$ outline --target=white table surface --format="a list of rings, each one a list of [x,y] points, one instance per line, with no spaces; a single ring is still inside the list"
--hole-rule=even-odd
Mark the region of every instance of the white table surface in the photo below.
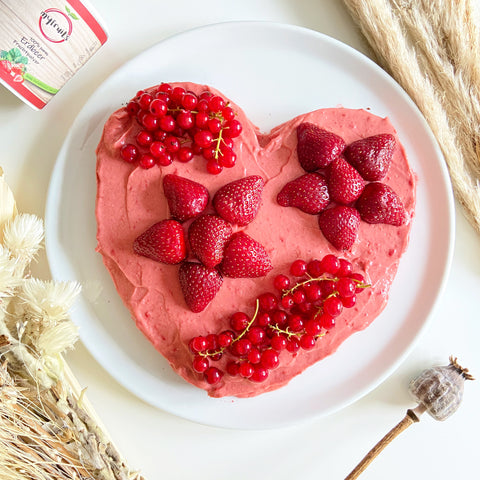
[[[67,359],[114,440],[132,468],[140,469],[147,479],[266,479],[343,479],[371,447],[402,418],[406,410],[413,406],[407,390],[409,380],[421,370],[435,364],[446,364],[453,353],[476,377],[480,376],[480,321],[476,302],[480,286],[480,237],[467,222],[457,205],[456,242],[451,273],[435,317],[402,365],[376,389],[352,405],[332,415],[287,428],[262,431],[227,430],[199,425],[159,410],[138,399],[109,376],[96,362],[80,342]],[[72,79],[42,112],[34,111],[0,86],[0,164],[15,195],[20,211],[44,216],[48,182],[60,148],[71,125],[81,108],[100,83],[127,60],[170,35],[201,25],[234,20],[264,20],[298,25],[325,33],[371,56],[367,46],[340,0],[222,0],[178,0],[171,2],[144,0],[140,2],[95,0],[94,5],[108,26],[109,41],[82,70]],[[365,479],[480,479],[480,469],[478,460],[480,416],[480,385],[478,381],[465,384],[465,397],[459,411],[445,422],[437,422],[427,415],[397,438],[374,462],[361,477]],[[33,269],[33,274],[41,278],[49,278],[48,262],[43,255]]]

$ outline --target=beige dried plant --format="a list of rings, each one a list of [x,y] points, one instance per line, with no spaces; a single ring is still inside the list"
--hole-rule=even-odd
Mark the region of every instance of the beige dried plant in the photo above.
[[[7,480],[26,478],[32,480],[143,480],[139,473],[130,470],[111,440],[97,415],[84,395],[63,356],[64,351],[73,347],[78,338],[78,330],[69,317],[69,311],[81,287],[75,282],[54,282],[31,278],[27,268],[41,247],[44,234],[43,222],[33,215],[17,214],[14,198],[4,179],[0,168],[0,479]]]
[[[456,198],[463,207],[467,218],[476,230],[480,233],[480,30],[478,1],[473,0],[343,0],[372,48],[378,63],[394,77],[416,103],[428,122],[443,152],[449,171]]]

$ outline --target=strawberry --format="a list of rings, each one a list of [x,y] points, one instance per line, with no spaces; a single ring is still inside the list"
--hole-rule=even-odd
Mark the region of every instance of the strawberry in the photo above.
[[[233,234],[224,251],[224,257],[220,267],[223,275],[228,277],[239,278],[249,278],[265,276],[273,267],[268,254],[262,245],[244,232],[241,231]]]
[[[13,67],[12,63],[8,60],[2,60],[0,61],[0,65],[5,71],[6,69],[6,72],[10,73]]]
[[[360,174],[365,180],[372,181],[377,181],[383,179],[387,174],[391,161],[396,143],[395,137],[390,134],[380,134],[358,140],[347,146],[345,150],[344,155],[347,160]]]
[[[386,184],[378,182],[372,182],[367,185],[359,199],[357,200],[356,205],[361,217],[365,222],[373,224],[382,223],[399,226],[405,223],[407,219],[405,208],[399,196]]]
[[[297,127],[297,153],[300,164],[304,170],[311,172],[327,166],[345,150],[345,143],[343,139],[334,133],[324,130],[312,123],[304,122]]]
[[[346,160],[341,157],[339,157],[331,163],[328,169],[328,188],[331,200],[341,204],[349,204],[357,200],[363,190],[365,183],[361,176]]]
[[[223,282],[223,278],[216,269],[209,268],[199,263],[186,261],[181,264],[179,270],[179,279],[182,292],[186,303],[190,310],[196,313],[203,311],[216,295],[220,288]]]
[[[305,174],[286,184],[282,189],[277,196],[277,201],[281,206],[288,207],[295,207],[308,214],[317,214],[325,208],[329,202],[329,193],[327,187],[327,183],[324,176],[314,172]]]
[[[209,194],[207,189],[201,184],[180,176],[172,174],[166,174],[163,179],[163,183],[164,193],[166,197],[170,211],[172,217],[181,222],[194,217],[203,212],[207,205],[209,200]]]
[[[251,222],[255,217],[260,206],[264,184],[264,180],[260,176],[254,175],[237,180],[225,185],[218,190],[214,196],[213,201],[213,205],[217,213],[224,219],[240,226],[244,226]]]
[[[216,266],[222,261],[225,244],[232,234],[232,226],[220,217],[213,215],[202,215],[194,220],[190,226],[188,232],[190,246],[192,251],[201,262],[207,267],[212,268]]]
[[[360,223],[360,216],[358,212],[354,207],[339,205],[323,211],[319,216],[318,220],[320,229],[327,240],[336,248],[340,250],[347,250],[353,245],[356,239],[358,230]]]
[[[167,264],[175,264],[180,262],[185,259],[186,253],[186,249],[182,225],[177,221],[168,219],[159,222],[153,225],[135,239],[133,246],[134,252],[138,254],[159,262]]]

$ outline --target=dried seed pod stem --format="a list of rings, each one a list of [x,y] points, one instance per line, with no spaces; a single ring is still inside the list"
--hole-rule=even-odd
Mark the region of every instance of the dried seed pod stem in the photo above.
[[[349,475],[344,480],[355,480],[380,453],[390,443],[409,426],[420,421],[420,417],[426,410],[435,420],[444,420],[456,411],[463,397],[463,387],[465,380],[473,380],[473,376],[464,368],[459,365],[456,358],[451,356],[449,365],[441,367],[432,367],[424,371],[410,383],[409,390],[414,399],[419,403],[416,408],[408,409],[404,418],[377,443],[365,456]]]

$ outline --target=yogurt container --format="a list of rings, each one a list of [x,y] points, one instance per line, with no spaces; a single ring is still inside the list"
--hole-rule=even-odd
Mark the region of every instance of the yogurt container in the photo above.
[[[98,15],[89,3],[83,0],[0,0],[0,82],[34,109],[42,109],[74,74],[78,71],[107,40],[107,33]]]

